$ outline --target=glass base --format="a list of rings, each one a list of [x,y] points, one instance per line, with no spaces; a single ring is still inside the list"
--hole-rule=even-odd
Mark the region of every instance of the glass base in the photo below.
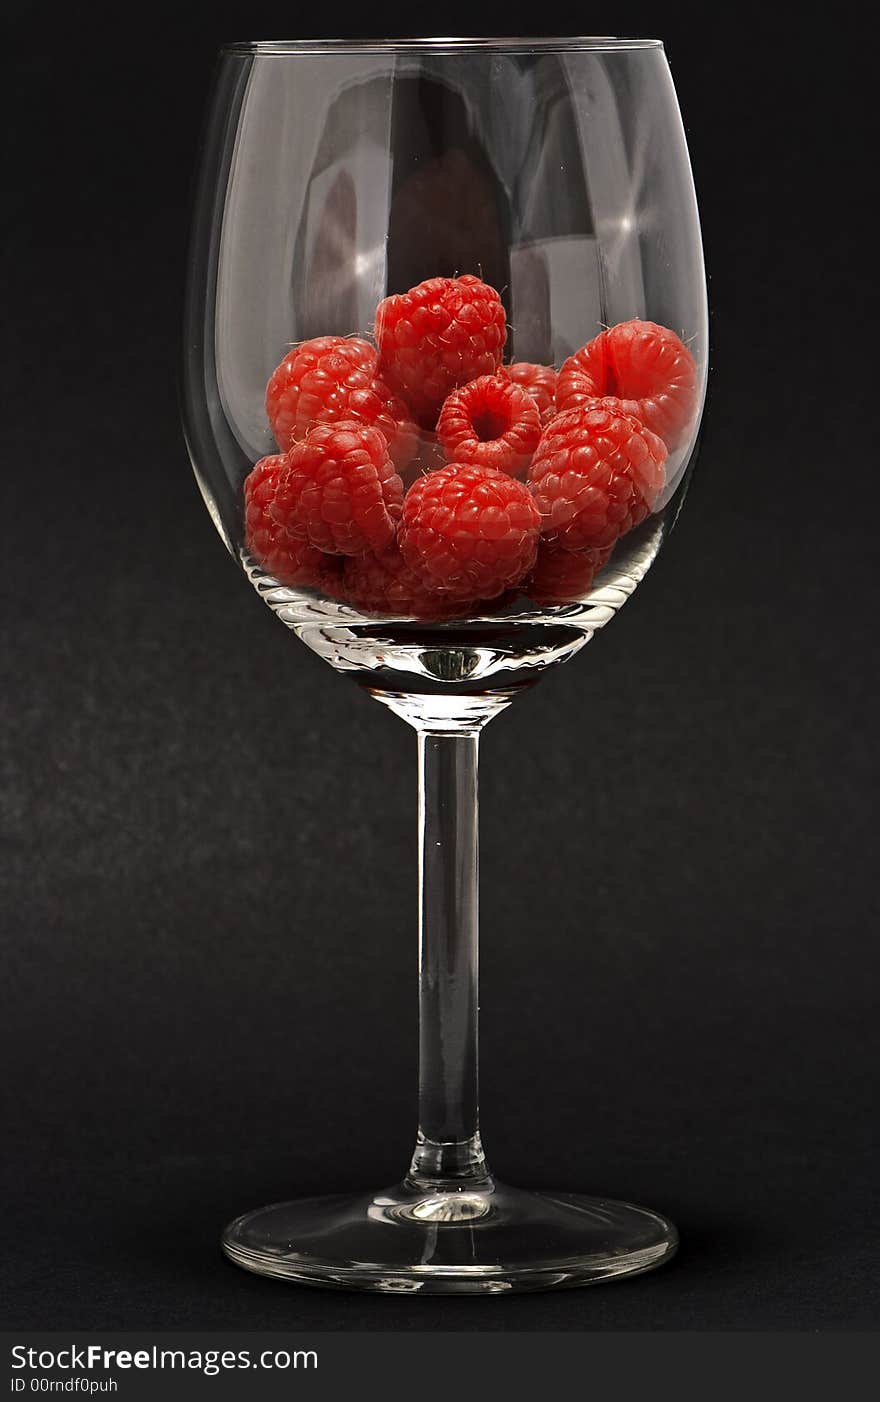
[[[308,1198],[261,1208],[235,1219],[221,1238],[224,1251],[234,1263],[258,1274],[321,1286],[396,1293],[451,1294],[488,1294],[575,1286],[648,1271],[672,1257],[679,1241],[675,1226],[658,1213],[628,1203],[578,1195],[523,1191],[495,1183],[477,1187],[425,1188],[408,1181],[381,1193]]]

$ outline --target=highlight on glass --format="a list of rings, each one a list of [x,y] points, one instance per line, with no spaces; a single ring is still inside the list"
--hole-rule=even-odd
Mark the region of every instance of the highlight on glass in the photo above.
[[[429,1293],[488,1293],[572,1285],[648,1270],[674,1253],[676,1228],[657,1211],[601,1197],[510,1188],[493,1176],[479,1136],[477,1084],[477,758],[480,733],[488,721],[611,622],[647,574],[679,511],[695,455],[707,376],[707,303],[698,214],[683,127],[664,49],[657,39],[546,38],[256,42],[222,51],[206,136],[191,248],[185,331],[184,422],[195,475],[216,528],[254,590],[293,635],[417,730],[419,767],[419,1120],[413,1159],[401,1183],[383,1190],[296,1200],[250,1211],[228,1226],[222,1243],[231,1260],[261,1274],[346,1288]]]

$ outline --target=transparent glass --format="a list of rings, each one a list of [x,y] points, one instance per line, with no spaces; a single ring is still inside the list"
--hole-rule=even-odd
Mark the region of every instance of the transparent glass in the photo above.
[[[222,1242],[229,1258],[255,1272],[302,1281],[370,1290],[479,1293],[573,1285],[650,1269],[675,1251],[676,1229],[658,1213],[623,1202],[505,1188],[490,1173],[479,1136],[477,1080],[477,752],[484,724],[612,619],[644,578],[674,520],[694,460],[708,366],[706,291],[697,208],[681,118],[663,47],[657,40],[546,39],[256,42],[222,53],[206,137],[193,235],[185,329],[184,417],[195,474],[216,528],[258,594],[299,639],[414,726],[419,744],[420,898],[419,1126],[412,1164],[402,1183],[385,1191],[299,1200],[249,1212],[228,1226]],[[431,278],[445,279],[438,297],[454,296],[462,275],[475,275],[502,307],[506,338],[500,348],[460,313],[441,346],[425,333],[418,347],[416,388],[406,382],[387,328],[414,304],[382,302]],[[342,422],[353,444],[379,454],[369,521],[351,496],[298,497],[305,475],[316,492],[330,449],[325,425]],[[478,404],[467,449],[443,435],[448,401],[483,375],[522,425],[540,422],[520,459],[483,459],[485,445],[507,454],[506,425]],[[455,487],[502,492],[514,553],[503,557],[482,505],[425,524],[420,492],[438,489],[444,471]],[[368,398],[332,384],[336,361],[307,381],[300,356],[322,337],[346,338],[346,354],[365,357]],[[266,385],[280,373],[292,417],[282,422]],[[433,574],[438,539],[448,557],[466,558],[461,573]],[[536,365],[551,370],[549,403],[526,384]],[[440,399],[422,390],[440,363],[447,377]],[[392,415],[377,439],[376,394]]]

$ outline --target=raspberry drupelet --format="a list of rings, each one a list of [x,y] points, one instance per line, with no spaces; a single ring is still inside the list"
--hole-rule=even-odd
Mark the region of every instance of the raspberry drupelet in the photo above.
[[[293,535],[330,554],[350,555],[386,549],[394,539],[404,494],[402,481],[395,471],[382,433],[355,420],[343,421],[317,425],[287,453],[270,510],[271,517]]]
[[[558,414],[544,432],[529,471],[529,483],[542,518],[542,535],[548,541],[569,550],[604,548],[644,520],[663,486],[666,449],[661,439],[637,419],[605,404]]]
[[[514,476],[524,477],[541,435],[540,415],[535,401],[527,391],[500,373],[493,376],[482,376],[454,391],[446,399],[437,422],[437,437],[450,461],[493,467]]]
[[[357,337],[323,336],[302,342],[287,353],[270,378],[266,390],[266,410],[276,441],[283,450],[288,450],[318,423],[354,419],[378,429],[386,440],[392,460],[398,469],[404,468],[413,456],[416,448],[415,426],[404,403],[378,375],[378,350],[367,341]]]
[[[588,401],[607,396],[616,397],[623,412],[635,415],[671,449],[681,442],[693,418],[697,394],[697,371],[693,355],[674,332],[653,322],[631,320],[605,330],[563,363],[559,373],[556,392],[556,406],[559,413],[584,406]]]
[[[249,552],[264,569],[283,584],[320,588],[331,593],[338,562],[305,541],[292,536],[269,512],[275,498],[279,477],[287,458],[282,454],[262,458],[252,469],[244,483],[245,517],[245,544]]]
[[[398,541],[405,562],[428,588],[452,600],[491,600],[522,579],[534,565],[540,529],[540,515],[528,488],[516,479],[489,467],[452,463],[417,480],[406,495]]]
[[[553,367],[522,361],[503,366],[499,372],[528,392],[538,407],[542,428],[546,427],[556,412],[555,397],[558,372]]]
[[[504,309],[498,293],[476,276],[468,274],[456,278],[440,277],[430,278],[404,293],[390,296],[378,305],[375,320],[375,337],[380,353],[380,375],[405,400],[422,428],[433,429],[444,401],[454,389],[482,375],[494,374],[499,367],[507,333]]]

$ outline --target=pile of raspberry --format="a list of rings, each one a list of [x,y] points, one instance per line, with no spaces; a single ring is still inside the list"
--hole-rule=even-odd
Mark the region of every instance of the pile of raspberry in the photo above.
[[[620,538],[644,520],[664,487],[666,453],[684,441],[693,422],[697,384],[694,357],[673,331],[648,321],[632,320],[606,329],[556,368],[523,362],[502,363],[508,328],[500,295],[477,276],[434,277],[379,304],[372,338],[325,336],[299,343],[287,352],[266,386],[266,412],[280,451],[257,462],[244,483],[246,546],[258,563],[280,583],[313,588],[366,612],[440,619],[460,617],[514,590],[543,605],[581,599]]]

